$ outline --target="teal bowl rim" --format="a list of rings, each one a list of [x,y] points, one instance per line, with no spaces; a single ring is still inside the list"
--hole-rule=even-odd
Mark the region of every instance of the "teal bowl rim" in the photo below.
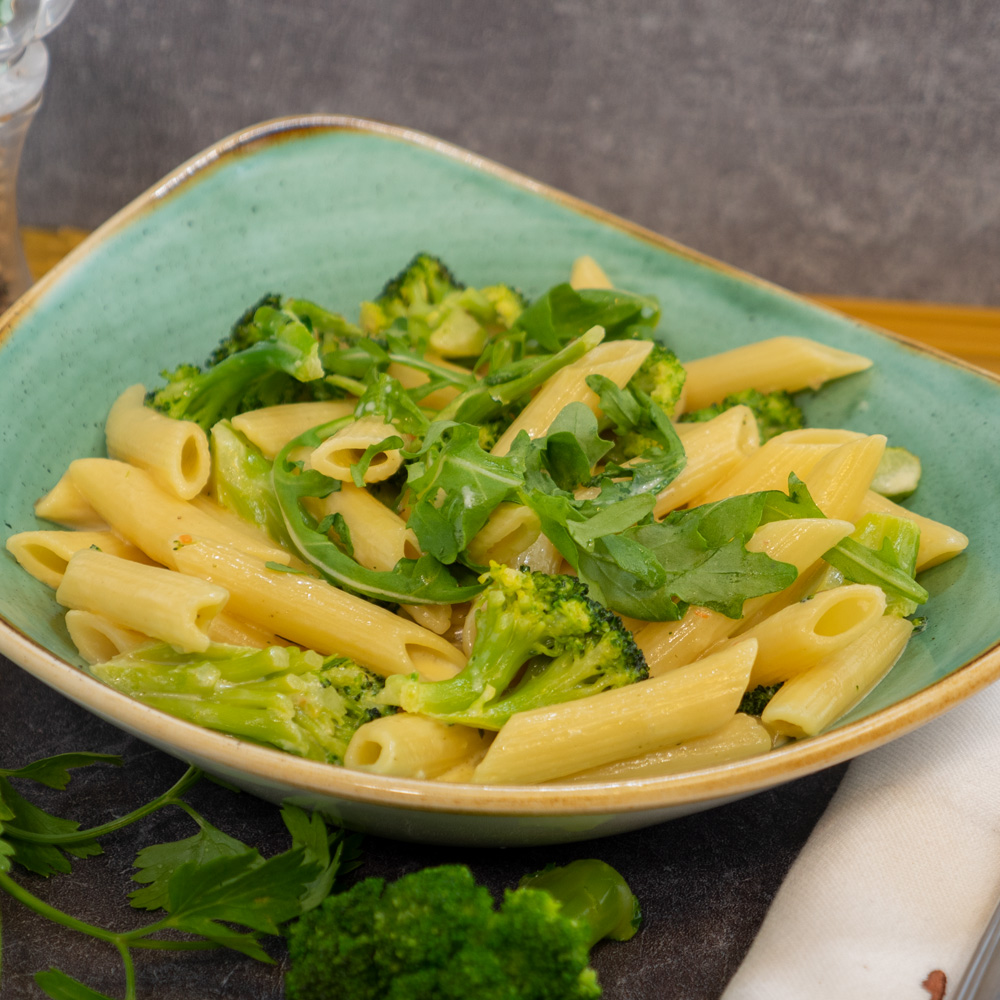
[[[675,809],[692,810],[751,794],[827,768],[891,741],[938,716],[1000,677],[1000,642],[927,688],[860,720],[755,758],[673,775],[632,780],[568,785],[472,785],[384,777],[303,759],[206,730],[129,699],[56,656],[0,614],[0,652],[46,684],[110,722],[171,749],[180,758],[187,752],[209,766],[246,774],[266,783],[278,782],[298,793],[414,811],[489,816],[595,816]],[[79,262],[110,236],[139,220],[145,211],[229,157],[244,156],[277,141],[293,141],[316,130],[361,132],[421,147],[539,195],[663,249],[793,299],[801,296],[705,255],[575,197],[459,147],[416,130],[353,116],[317,114],[276,118],[233,133],[187,161],[108,220],[37,283],[0,318],[0,347],[32,307]],[[877,335],[1000,384],[998,375],[871,324],[855,321]],[[817,303],[814,308],[836,313]]]

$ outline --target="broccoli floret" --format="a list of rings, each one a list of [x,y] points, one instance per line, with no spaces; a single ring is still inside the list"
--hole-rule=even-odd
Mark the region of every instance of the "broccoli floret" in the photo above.
[[[276,645],[262,650],[213,643],[205,653],[180,653],[165,643],[134,650],[89,668],[96,677],[139,701],[205,727],[270,745],[306,758],[340,764],[352,735],[362,724],[394,711],[381,703],[383,679],[346,657],[332,656],[324,658],[314,651]]]
[[[603,937],[626,941],[638,930],[638,903],[619,873],[601,861],[582,860],[523,879],[521,887],[507,893],[498,911],[488,890],[476,884],[468,868],[456,865],[425,869],[388,884],[377,878],[365,879],[348,891],[332,896],[290,926],[288,933],[290,965],[284,982],[288,1000],[454,1000],[580,1000],[602,996],[595,972],[588,964],[590,948]]]
[[[508,330],[524,308],[524,301],[520,294],[506,286],[500,285],[479,289],[469,288],[459,282],[440,260],[426,253],[417,255],[402,273],[388,283],[375,303],[362,303],[361,324],[367,333],[377,335],[393,327],[404,329],[412,346],[430,350],[445,358],[474,358],[479,356],[492,337]]]
[[[587,596],[585,586],[573,577],[521,570],[493,563],[479,581],[487,584],[474,604],[475,639],[466,666],[451,679],[431,682],[398,674],[387,681],[384,697],[388,703],[449,722],[497,731],[513,713],[580,698],[646,678],[649,670],[639,649],[619,618]]]
[[[629,383],[630,388],[637,388],[650,397],[669,417],[673,418],[676,405],[680,397],[686,378],[686,372],[674,353],[658,343],[654,343],[653,348]]]
[[[167,385],[149,395],[147,402],[154,408],[173,418],[195,421],[207,431],[219,420],[229,418],[243,411],[267,405],[317,398],[307,383],[322,385],[323,370],[317,338],[306,324],[293,313],[265,304],[257,307],[249,324],[243,316],[229,337],[213,355],[204,371],[188,364],[180,366],[172,372],[163,372]],[[244,341],[250,346],[236,349]]]
[[[441,260],[427,253],[418,253],[403,270],[386,284],[378,298],[373,302],[362,303],[361,314],[361,324],[366,333],[380,333],[386,330],[397,320],[406,320],[412,317],[424,317],[448,295],[462,290],[465,286],[458,282]]]
[[[254,322],[257,310],[265,307],[276,310],[281,308],[281,296],[269,292],[246,310],[234,324],[228,337],[219,344],[208,359],[207,366],[214,366],[233,354],[246,349],[268,336],[267,332],[261,325]]]
[[[698,410],[686,413],[680,418],[682,422],[700,422],[712,419],[725,410],[737,405],[746,405],[751,409],[758,423],[761,444],[781,433],[803,427],[804,420],[802,411],[794,402],[790,394],[783,390],[767,393],[762,393],[755,389],[748,389],[726,397],[723,401]]]
[[[782,685],[780,682],[773,685],[760,685],[744,694],[738,707],[737,711],[743,713],[759,717]]]
[[[687,373],[672,351],[655,342],[652,349],[627,386],[646,396],[660,407],[669,418],[673,418],[681,395]],[[643,455],[651,449],[659,446],[659,442],[636,429],[621,434],[617,437],[611,457],[616,461],[622,463]]]

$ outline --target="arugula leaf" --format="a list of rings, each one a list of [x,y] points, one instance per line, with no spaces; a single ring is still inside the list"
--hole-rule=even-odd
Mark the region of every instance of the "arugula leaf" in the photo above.
[[[65,789],[71,778],[70,769],[88,766],[95,763],[106,763],[118,766],[122,765],[122,757],[114,755],[89,753],[67,753],[36,760],[19,769],[13,770],[0,768],[0,777],[29,779],[57,790]],[[0,813],[0,819],[5,818]]]
[[[397,379],[385,373],[378,372],[369,377],[366,386],[355,407],[355,417],[372,416],[378,417],[401,433],[422,436],[430,425],[427,417]]]
[[[357,488],[362,489],[365,485],[365,476],[374,458],[383,451],[388,451],[402,448],[405,443],[401,437],[394,434],[387,437],[378,442],[370,444],[365,450],[357,462],[352,463],[350,470],[352,481]]]
[[[131,893],[129,897],[132,907],[150,910],[168,908],[168,887],[170,879],[181,866],[191,863],[202,865],[219,858],[240,855],[247,851],[246,845],[213,826],[199,817],[199,831],[191,837],[178,841],[152,845],[141,850],[136,857],[134,864],[140,871],[132,876],[134,881],[145,884],[145,888],[139,889]]]
[[[863,584],[872,584],[881,588],[888,597],[911,602],[917,605],[925,603],[929,598],[928,592],[909,575],[895,564],[895,553],[890,540],[886,539],[878,552],[848,536],[824,554],[823,558],[843,574],[845,580]]]
[[[513,333],[523,332],[546,351],[557,351],[569,341],[595,326],[603,327],[609,340],[625,336],[636,326],[652,328],[658,324],[660,313],[659,305],[655,297],[638,295],[618,290],[575,290],[568,282],[555,286],[524,310],[511,329]]]
[[[407,523],[414,532],[423,551],[445,564],[453,563],[488,519],[493,510],[520,486],[521,478],[511,458],[491,455],[480,448],[478,427],[470,424],[440,421],[433,424],[415,461],[409,465],[407,486],[414,500]]]
[[[306,432],[289,442],[276,458],[272,470],[272,481],[285,524],[299,554],[319,570],[322,575],[333,584],[376,601],[400,603],[458,603],[470,599],[483,588],[479,584],[461,584],[433,554],[425,554],[416,560],[403,559],[392,572],[366,569],[319,530],[320,526],[301,502],[310,497],[324,497],[339,487],[339,483],[313,470],[302,471],[301,464],[290,460],[289,455],[299,448],[315,448],[323,441],[330,425],[323,425]]]
[[[95,990],[56,968],[52,967],[48,970],[37,972],[34,977],[35,982],[51,1000],[114,1000],[107,995]]]
[[[643,522],[616,535],[592,537],[578,555],[578,574],[599,601],[622,614],[644,620],[678,620],[690,604],[708,607],[732,618],[740,618],[745,599],[776,592],[793,583],[797,574],[793,566],[775,561],[763,553],[747,552],[745,544],[760,522],[767,497],[765,493],[735,497],[692,510],[674,512],[662,522]],[[574,525],[568,530],[584,539],[584,529]],[[662,574],[655,572],[654,563],[660,566]]]

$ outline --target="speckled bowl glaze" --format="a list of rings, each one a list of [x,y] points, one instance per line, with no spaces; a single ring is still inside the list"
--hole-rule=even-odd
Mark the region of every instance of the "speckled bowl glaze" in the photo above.
[[[874,358],[873,370],[836,383],[805,404],[810,422],[887,433],[891,442],[920,452],[926,473],[912,508],[956,525],[972,539],[968,553],[922,576],[930,595],[929,624],[884,682],[830,732],[752,760],[664,778],[568,787],[485,787],[387,779],[311,762],[209,732],[133,702],[83,673],[50,590],[23,573],[5,552],[0,559],[0,650],[38,678],[117,726],[260,796],[318,807],[349,826],[401,839],[508,846],[577,840],[619,833],[727,802],[850,758],[932,719],[1000,675],[1000,516],[1000,383],[988,374],[843,317],[450,145],[412,131],[347,117],[317,116],[271,121],[224,140],[180,168],[109,221],[5,314],[0,331],[0,504],[8,532],[37,527],[31,508],[75,456],[102,454],[104,415],[121,389],[182,361],[203,358],[246,305],[271,289],[307,297],[349,313],[422,248],[443,257],[470,285],[505,280],[533,296],[565,277],[575,256],[590,252],[622,286],[658,295],[663,305],[662,333],[683,360],[780,333],[802,335]]]

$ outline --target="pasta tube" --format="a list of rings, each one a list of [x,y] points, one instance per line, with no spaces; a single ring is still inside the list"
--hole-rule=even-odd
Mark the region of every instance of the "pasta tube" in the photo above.
[[[752,387],[766,393],[778,390],[796,391],[808,388],[816,389],[826,381],[870,368],[872,362],[867,358],[800,337],[776,337],[685,363],[686,373],[686,405],[688,410],[696,410],[721,401],[729,395]]]
[[[570,282],[571,287],[577,290],[584,289],[612,289],[613,285],[601,266],[590,255],[584,255],[575,259],[571,268]]]
[[[102,663],[116,656],[155,642],[156,640],[147,635],[117,623],[103,615],[81,610],[68,610],[65,616],[65,623],[71,639],[83,659],[89,664]]]
[[[445,639],[387,610],[341,590],[324,581],[297,573],[270,569],[263,561],[231,547],[206,539],[196,539],[174,552],[177,567],[181,572],[219,584],[230,593],[229,611],[243,620],[283,636],[294,643],[325,655],[341,654],[381,674],[419,672],[425,679],[434,680],[453,676],[464,664],[465,656]]]
[[[818,593],[808,600],[793,604],[740,634],[739,639],[756,638],[759,644],[758,654],[750,680],[750,689],[760,685],[770,685],[797,675],[826,657],[850,644],[873,625],[885,612],[886,596],[878,586],[856,584],[843,586]]]
[[[352,481],[351,471],[353,466],[360,462],[367,449],[387,439],[398,435],[397,430],[379,417],[361,417],[328,438],[311,453],[311,464],[314,469],[331,478],[348,482]],[[402,457],[398,448],[388,448],[375,454],[364,474],[364,483],[380,483],[393,475],[402,466]]]
[[[749,408],[744,406],[734,406],[708,421],[693,423],[678,423],[675,428],[686,452],[686,464],[680,474],[657,495],[654,516],[660,518],[670,511],[690,502],[701,493],[728,475],[743,460],[756,453],[759,448],[759,432],[757,422]]]
[[[717,643],[731,635],[760,608],[775,600],[772,594],[745,601],[743,619],[730,619],[720,613],[704,608],[691,606],[680,621],[658,622],[649,623],[636,634],[636,642],[646,658],[652,676],[656,676],[691,662]],[[766,524],[759,528],[747,544],[748,551],[764,552],[776,560],[793,564],[800,574],[814,563],[831,547],[852,532],[854,526],[848,522],[823,519],[799,519]]]
[[[552,423],[565,406],[572,402],[582,402],[596,413],[598,409],[598,397],[586,384],[586,376],[593,374],[602,374],[621,388],[630,380],[652,349],[652,341],[621,340],[601,343],[590,350],[584,357],[560,370],[547,380],[537,394],[501,436],[492,450],[494,455],[506,455],[518,434],[523,430],[533,439],[544,435]]]
[[[91,505],[115,530],[157,562],[176,569],[175,540],[181,535],[207,537],[235,547],[265,561],[288,563],[291,558],[283,549],[254,535],[246,526],[231,527],[189,503],[172,496],[159,487],[146,471],[113,460],[89,458],[74,460],[69,469],[73,482]]]
[[[536,541],[541,535],[541,525],[538,516],[528,507],[513,503],[500,503],[490,515],[486,523],[468,545],[468,553],[476,563],[482,566],[489,566],[490,560],[507,565],[519,565],[519,559]]]
[[[890,669],[902,653],[912,633],[912,621],[893,615],[885,615],[851,644],[785,683],[764,709],[762,721],[777,732],[796,738],[816,735],[862,700]]]
[[[435,778],[471,759],[481,757],[491,740],[482,731],[461,725],[449,725],[423,716],[400,713],[381,717],[360,727],[351,739],[344,757],[345,766],[377,774],[410,778]]]
[[[124,559],[150,564],[146,556],[136,547],[120,538],[110,531],[27,531],[10,536],[5,544],[7,548],[22,567],[33,576],[54,589],[61,583],[67,564],[74,553],[82,549],[96,549]]]
[[[893,502],[869,490],[861,500],[858,516],[869,513],[886,513],[913,521],[920,529],[920,539],[916,567],[919,572],[944,562],[963,552],[968,545],[969,538],[961,532],[947,525],[916,513]]]
[[[112,406],[105,425],[108,456],[147,470],[162,487],[179,498],[188,500],[202,492],[208,481],[211,469],[211,462],[207,435],[199,425],[191,421],[174,419],[144,405],[146,390],[140,383],[124,390]]]
[[[752,639],[664,675],[574,701],[513,715],[501,730],[473,775],[475,783],[514,784],[545,782],[597,766],[651,752],[716,731],[732,718],[745,691],[758,644]]]
[[[212,618],[221,611],[229,596],[223,587],[161,568],[143,565],[90,549],[77,551],[70,559],[55,599],[68,608],[101,614],[133,630],[164,641],[185,652],[203,652],[209,645],[208,629]]]
[[[97,513],[75,485],[68,472],[61,477],[53,488],[35,503],[34,512],[37,517],[59,524],[67,528],[82,530],[107,530],[108,523]]]
[[[245,412],[231,418],[231,425],[260,450],[265,457],[272,461],[287,443],[310,429],[353,414],[356,402],[352,399],[283,404]]]
[[[689,771],[745,759],[765,753],[772,749],[773,736],[757,718],[738,712],[728,723],[715,733],[679,743],[661,750],[600,766],[559,779],[560,783],[577,783],[630,781]]]

